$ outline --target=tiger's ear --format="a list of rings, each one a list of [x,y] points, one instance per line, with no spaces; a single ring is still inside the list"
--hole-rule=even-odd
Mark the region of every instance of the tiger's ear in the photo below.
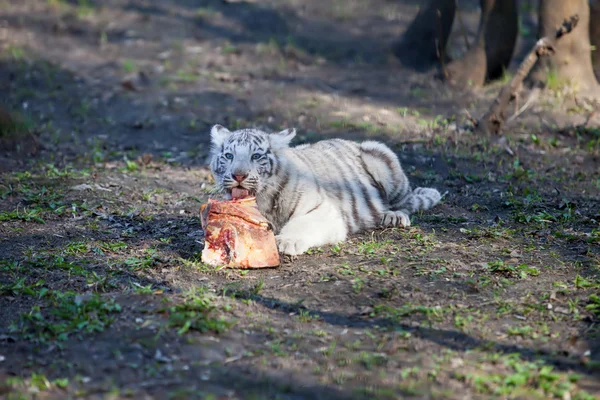
[[[231,132],[226,128],[221,125],[216,125],[212,126],[211,133],[211,142],[214,147],[220,147],[224,142],[231,134]]]
[[[270,134],[269,136],[272,149],[281,149],[289,146],[289,144],[296,134],[296,130],[292,128],[293,129],[287,129],[282,131],[278,133]]]

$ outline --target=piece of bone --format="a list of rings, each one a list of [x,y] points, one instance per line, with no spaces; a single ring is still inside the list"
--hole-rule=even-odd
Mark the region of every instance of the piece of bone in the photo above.
[[[261,268],[279,266],[280,260],[274,235],[269,223],[262,215],[258,209],[255,197],[246,198],[228,201],[221,201],[210,199],[208,203],[201,206],[201,221],[205,236],[205,244],[202,254],[202,262],[212,266],[224,266],[234,268]]]

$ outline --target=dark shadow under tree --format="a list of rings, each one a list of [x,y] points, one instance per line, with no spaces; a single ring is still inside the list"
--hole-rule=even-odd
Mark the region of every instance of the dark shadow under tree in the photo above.
[[[481,87],[488,80],[499,78],[508,67],[512,57],[518,33],[518,12],[516,0],[481,0],[481,16],[476,40],[474,45],[460,58],[450,63],[447,69],[449,82],[457,86],[464,86]]]
[[[404,65],[419,71],[427,71],[435,65],[439,63],[439,57],[444,54],[446,45],[451,32],[456,9],[456,4],[455,0],[431,0],[426,7],[421,8],[417,15],[404,34],[393,46],[392,51],[401,62]]]
[[[596,79],[600,82],[600,0],[592,0],[590,3],[590,40],[593,47],[594,45],[594,50],[592,53],[592,64],[595,71]]]

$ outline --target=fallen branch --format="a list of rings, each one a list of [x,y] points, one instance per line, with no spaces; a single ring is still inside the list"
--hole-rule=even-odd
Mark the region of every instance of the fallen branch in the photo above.
[[[509,83],[503,87],[497,98],[494,101],[490,109],[481,119],[477,124],[476,131],[480,133],[491,134],[489,133],[498,134],[502,131],[506,118],[506,110],[511,101],[515,98],[520,86],[529,73],[532,68],[540,57],[554,53],[556,42],[565,35],[569,33],[576,27],[579,20],[579,15],[574,15],[570,19],[565,21],[557,31],[554,37],[546,37],[539,39],[533,48],[520,65],[515,75]]]

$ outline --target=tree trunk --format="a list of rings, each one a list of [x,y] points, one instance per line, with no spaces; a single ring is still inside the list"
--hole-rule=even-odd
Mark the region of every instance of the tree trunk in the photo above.
[[[597,80],[600,81],[600,0],[592,0],[590,3],[590,39],[592,46],[596,47],[592,54],[592,63],[595,73]]]
[[[555,81],[569,83],[583,96],[597,97],[600,92],[600,86],[597,81],[592,66],[592,56],[590,40],[590,9],[588,0],[541,0],[539,6],[539,20],[538,37],[544,37],[552,34],[562,24],[564,20],[575,14],[579,15],[579,26],[573,32],[558,43],[553,54],[541,60],[532,75],[532,79],[547,84],[551,71]]]
[[[498,78],[509,65],[515,45],[518,32],[518,12],[516,0],[480,0],[481,8],[481,16],[475,45],[461,58],[451,63],[448,68],[450,82],[458,86],[470,85],[474,87],[480,87],[488,80]]]
[[[497,0],[493,9],[486,29],[485,36],[487,67],[487,79],[490,80],[501,78],[508,67],[512,58],[519,30],[518,19],[518,9],[516,0]]]
[[[501,132],[506,119],[506,110],[510,102],[515,99],[524,79],[529,73],[538,60],[543,56],[547,56],[553,53],[558,41],[562,39],[576,28],[579,20],[577,16],[573,16],[562,24],[559,30],[556,31],[553,36],[545,37],[538,40],[533,48],[521,63],[515,74],[509,83],[504,86],[487,113],[478,122],[476,126],[476,131],[487,134],[492,133],[497,134]]]
[[[427,6],[420,9],[417,15],[407,30],[399,41],[393,45],[392,51],[401,62],[404,65],[420,71],[425,71],[439,63],[439,56],[444,53],[447,42],[450,35],[456,9],[456,2],[453,0],[431,0]]]

